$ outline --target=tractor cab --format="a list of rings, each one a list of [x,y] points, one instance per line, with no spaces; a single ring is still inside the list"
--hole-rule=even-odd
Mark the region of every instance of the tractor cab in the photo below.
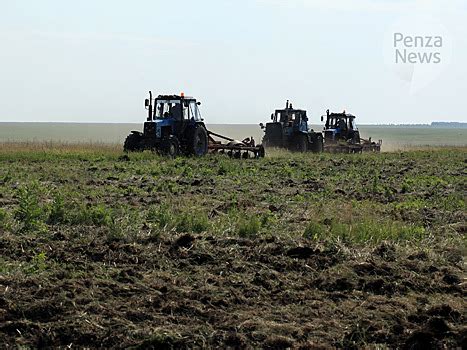
[[[343,113],[330,113],[328,109],[326,112],[326,121],[324,131],[325,137],[325,141],[329,142],[346,141],[350,141],[353,143],[359,143],[360,139],[358,129],[355,124],[355,116],[344,111]],[[320,120],[324,121],[324,116],[322,116]]]
[[[308,118],[305,110],[294,109],[291,103],[287,100],[285,109],[281,109],[275,110],[275,113],[271,114],[271,122],[266,123],[265,127],[261,122],[260,127],[264,130],[266,139],[269,139],[269,146],[278,147],[285,142],[283,141],[295,134],[301,133],[305,134],[309,132],[308,125]]]
[[[262,141],[272,147],[281,147],[291,142],[288,141],[296,137],[293,135],[302,134],[309,134],[308,123],[308,118],[305,110],[294,109],[291,103],[287,99],[285,109],[281,109],[275,110],[275,113],[271,114],[271,122],[266,123],[266,125],[260,122],[260,127],[264,130],[265,136]]]
[[[201,121],[200,113],[198,107],[199,103],[193,97],[175,96],[167,96],[159,95],[154,101],[154,108],[152,112],[152,118],[150,112],[148,116],[148,121],[155,120],[172,119],[178,121],[188,120]]]
[[[308,132],[308,118],[305,110],[294,109],[291,102],[290,104],[287,100],[285,109],[276,110],[274,114],[271,115],[271,119],[273,123],[279,123],[286,129],[288,129],[288,132],[291,133],[299,131],[300,132]],[[272,124],[267,122],[266,127],[267,129],[267,124]]]
[[[180,96],[176,95],[160,95],[153,100],[150,92],[150,98],[145,100],[145,106],[148,111],[148,115],[147,120],[144,125],[144,135],[152,137],[155,133],[156,139],[161,139],[169,137],[171,135],[182,135],[188,127],[193,127],[198,123],[202,123],[203,119],[202,120],[198,106],[201,104],[192,97],[185,97],[183,93]]]

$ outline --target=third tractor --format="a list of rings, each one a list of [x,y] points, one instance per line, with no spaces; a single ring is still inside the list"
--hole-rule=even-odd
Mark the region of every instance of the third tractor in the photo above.
[[[337,153],[350,153],[373,152],[380,152],[382,141],[375,142],[371,141],[371,138],[367,140],[360,137],[360,133],[355,123],[356,116],[345,112],[341,113],[331,113],[327,109],[326,116],[321,116],[321,121],[324,121],[324,117],[326,117],[324,132],[324,148],[326,152]]]

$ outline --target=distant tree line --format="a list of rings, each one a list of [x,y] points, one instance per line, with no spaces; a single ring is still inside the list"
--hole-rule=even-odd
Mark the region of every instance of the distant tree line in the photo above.
[[[463,122],[432,122],[431,125],[433,127],[442,127],[459,128],[467,128],[467,123]]]

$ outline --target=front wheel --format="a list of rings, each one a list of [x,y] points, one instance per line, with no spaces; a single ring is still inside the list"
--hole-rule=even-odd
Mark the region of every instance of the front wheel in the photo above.
[[[179,142],[177,138],[173,136],[170,136],[169,138],[162,141],[161,147],[163,154],[171,158],[174,158],[178,156],[180,151],[180,147]]]

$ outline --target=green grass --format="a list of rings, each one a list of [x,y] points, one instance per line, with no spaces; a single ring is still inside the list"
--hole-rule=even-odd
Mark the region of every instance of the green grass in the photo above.
[[[20,233],[70,229],[81,226],[101,228],[111,237],[134,239],[143,236],[176,233],[203,233],[220,235],[257,236],[302,236],[311,240],[326,241],[343,240],[360,244],[368,242],[417,240],[444,233],[446,225],[460,223],[465,211],[463,166],[466,156],[466,148],[449,148],[377,154],[349,155],[309,154],[303,155],[274,150],[261,160],[237,160],[211,155],[200,159],[190,158],[165,159],[150,152],[129,154],[129,161],[117,147],[90,145],[60,145],[12,144],[0,150],[0,187],[5,205],[0,212],[0,224],[3,229]]]
[[[239,219],[238,224],[238,234],[243,237],[251,237],[255,236],[259,233],[260,227],[261,229],[260,223],[257,217],[253,215],[243,218]]]

